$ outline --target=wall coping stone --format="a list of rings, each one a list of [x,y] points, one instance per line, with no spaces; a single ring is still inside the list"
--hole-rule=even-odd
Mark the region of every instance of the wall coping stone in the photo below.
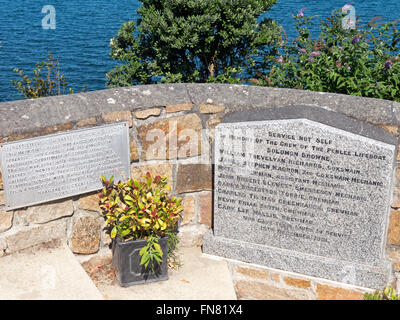
[[[133,111],[141,109],[188,103],[197,105],[206,104],[222,105],[226,107],[228,112],[247,110],[257,108],[273,108],[279,106],[301,105],[316,106],[343,114],[355,119],[373,124],[381,124],[400,125],[400,103],[379,99],[358,97],[340,94],[316,92],[311,91],[242,85],[218,84],[156,84],[116,88],[80,93],[34,99],[27,99],[0,103],[0,138],[30,133],[67,123],[71,123],[75,125],[80,121],[116,111]],[[101,120],[96,124],[101,124]]]
[[[252,112],[244,111],[232,112],[226,115],[221,119],[221,123],[233,123],[240,122],[276,120],[279,119],[283,120],[306,119],[327,125],[339,129],[372,139],[383,142],[388,144],[397,145],[397,138],[382,128],[360,121],[354,119],[337,112],[335,112],[312,106],[298,105],[294,105],[290,106],[285,106],[267,109],[253,109]]]

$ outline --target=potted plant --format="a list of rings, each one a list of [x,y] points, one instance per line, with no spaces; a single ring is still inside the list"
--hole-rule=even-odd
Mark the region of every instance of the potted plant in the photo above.
[[[154,177],[147,171],[144,181],[129,179],[125,181],[114,182],[112,177],[108,181],[104,176],[100,176],[103,186],[102,191],[99,195],[99,203],[106,221],[106,227],[112,240],[112,260],[116,273],[117,278],[121,286],[128,286],[148,282],[168,280],[168,253],[172,252],[177,242],[177,228],[183,208],[181,204],[182,199],[169,195],[171,189],[167,182],[167,176],[162,177],[158,176]]]

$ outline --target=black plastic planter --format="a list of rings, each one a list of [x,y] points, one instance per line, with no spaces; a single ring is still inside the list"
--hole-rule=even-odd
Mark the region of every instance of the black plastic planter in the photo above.
[[[154,272],[151,272],[149,266],[147,269],[142,265],[140,263],[141,258],[139,254],[140,250],[147,244],[147,240],[133,240],[125,242],[118,237],[116,237],[113,242],[112,247],[112,259],[113,265],[116,271],[116,276],[120,285],[124,287],[139,284],[164,280],[168,280],[168,237],[159,238],[158,242],[161,247],[163,254],[163,260],[161,264],[157,264],[154,269]]]

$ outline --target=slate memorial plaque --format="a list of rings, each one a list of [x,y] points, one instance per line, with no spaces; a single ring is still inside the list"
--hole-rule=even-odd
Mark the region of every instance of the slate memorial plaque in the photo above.
[[[129,127],[127,121],[119,123],[55,134],[1,144],[1,168],[4,186],[6,210],[24,207],[28,205],[37,204],[101,189],[100,175],[104,174],[107,178],[114,176],[118,180],[130,177],[129,142]]]
[[[310,107],[287,107],[272,111],[267,110],[246,118],[243,113],[232,116],[216,127],[214,153],[215,168],[214,179],[214,232],[205,236],[203,248],[204,252],[225,257],[366,287],[381,287],[387,283],[390,272],[390,264],[384,259],[386,242],[396,144],[395,138],[378,128],[332,112]]]

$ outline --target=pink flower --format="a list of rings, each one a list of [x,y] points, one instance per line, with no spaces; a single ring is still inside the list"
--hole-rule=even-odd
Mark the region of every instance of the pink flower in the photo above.
[[[386,71],[392,68],[393,64],[393,63],[390,59],[386,61],[385,64],[384,70]]]
[[[312,57],[310,57],[306,60],[311,63],[312,62],[314,61],[314,58]]]
[[[356,36],[354,36],[352,40],[352,44],[355,44],[360,42],[360,38],[357,34]]]
[[[281,55],[278,60],[277,61],[277,62],[282,63],[283,61],[283,59]]]
[[[316,57],[320,55],[322,53],[319,51],[313,51],[311,54],[311,56]]]

